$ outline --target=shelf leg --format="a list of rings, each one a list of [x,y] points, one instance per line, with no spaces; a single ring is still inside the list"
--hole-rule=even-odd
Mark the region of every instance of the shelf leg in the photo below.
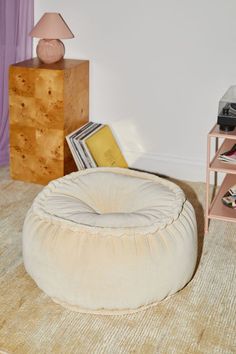
[[[204,229],[206,234],[208,232],[209,226],[209,199],[210,191],[209,193],[210,183],[210,172],[209,170],[210,158],[211,140],[209,135],[208,134],[207,141],[207,160],[206,177],[206,193],[205,210],[205,227]]]
[[[218,174],[215,170],[214,175],[214,193],[215,193],[218,183]],[[215,139],[215,154],[216,154],[219,148],[219,139],[217,136]],[[210,161],[209,162],[210,164]]]

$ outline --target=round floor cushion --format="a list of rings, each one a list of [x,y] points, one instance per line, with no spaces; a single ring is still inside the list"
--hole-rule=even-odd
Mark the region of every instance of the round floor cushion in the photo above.
[[[65,306],[78,311],[96,313],[127,313],[151,306],[184,287],[191,278],[195,269],[197,253],[196,221],[194,210],[179,187],[166,179],[160,178],[154,175],[120,168],[94,168],[71,174],[51,182],[36,197],[26,217],[23,230],[23,255],[25,268],[41,289],[55,301]]]

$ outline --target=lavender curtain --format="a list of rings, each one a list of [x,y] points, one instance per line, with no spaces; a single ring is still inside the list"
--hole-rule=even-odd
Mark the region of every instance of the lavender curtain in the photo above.
[[[8,75],[9,65],[32,57],[32,39],[27,35],[33,27],[34,11],[34,0],[0,0],[0,165],[7,164],[9,160],[9,138],[8,105]]]

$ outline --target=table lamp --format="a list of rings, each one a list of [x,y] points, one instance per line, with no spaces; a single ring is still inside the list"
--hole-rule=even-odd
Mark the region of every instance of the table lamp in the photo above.
[[[40,38],[37,46],[36,51],[38,57],[43,63],[50,64],[57,62],[62,59],[65,53],[65,48],[63,42],[59,39],[67,39],[75,37],[62,17],[59,13],[45,13],[38,22],[29,34],[29,35],[33,37]]]

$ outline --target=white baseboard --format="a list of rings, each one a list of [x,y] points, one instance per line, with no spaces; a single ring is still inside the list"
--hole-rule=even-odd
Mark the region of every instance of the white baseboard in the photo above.
[[[157,154],[124,150],[123,152],[125,156],[130,167],[157,173],[180,179],[192,181],[201,181],[205,182],[206,174],[206,166],[205,161],[197,160],[193,160],[176,156],[175,155]]]

